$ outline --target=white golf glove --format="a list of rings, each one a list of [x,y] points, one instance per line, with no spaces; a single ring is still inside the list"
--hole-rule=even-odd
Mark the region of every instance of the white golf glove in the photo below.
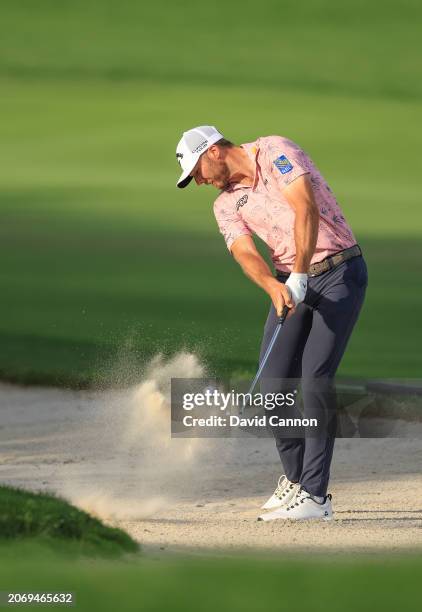
[[[296,273],[292,272],[288,278],[285,284],[289,289],[293,300],[296,306],[301,303],[304,299],[306,294],[308,281],[308,277],[306,273]]]

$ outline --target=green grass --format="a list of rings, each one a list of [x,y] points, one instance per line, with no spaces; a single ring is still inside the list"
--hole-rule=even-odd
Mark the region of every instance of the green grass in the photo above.
[[[275,0],[262,0],[258,9],[254,0],[233,1],[216,0],[211,4],[199,4],[193,0],[185,0],[180,6],[168,0],[157,3],[135,3],[130,0],[70,1],[39,0],[35,12],[31,0],[3,0],[0,30],[1,50],[0,67],[3,73],[24,78],[46,76],[52,79],[81,77],[91,79],[96,76],[118,80],[152,79],[156,82],[223,86],[235,84],[243,86],[246,102],[252,88],[267,86],[283,89],[296,88],[300,91],[338,93],[419,99],[422,93],[422,84],[416,76],[420,66],[420,42],[419,23],[421,8],[417,0],[402,0],[399,5],[393,0],[375,1],[349,0],[339,3],[329,0],[306,0],[292,10],[285,9]],[[186,102],[193,108],[198,107],[194,98]],[[168,99],[168,107],[175,101]]]
[[[52,547],[67,553],[103,556],[137,552],[140,548],[127,534],[119,529],[106,526],[93,517],[51,494],[29,492],[24,490],[4,486],[0,486],[0,547],[8,543],[15,545],[29,540],[30,545]]]
[[[357,562],[340,556],[330,560],[324,555],[311,560],[298,556],[256,560],[224,557],[205,558],[199,555],[189,558],[133,559],[124,561],[76,560],[69,561],[62,556],[29,547],[19,547],[13,550],[2,547],[0,562],[0,590],[10,591],[74,592],[77,609],[85,611],[100,610],[104,611],[141,609],[149,612],[167,609],[174,611],[204,610],[212,612],[216,610],[251,611],[276,608],[282,610],[292,609],[298,605],[320,612],[361,610],[371,612],[376,608],[386,612],[396,610],[414,610],[418,606],[421,565],[420,558],[386,560],[376,557]]]
[[[197,351],[215,372],[253,373],[260,339],[269,299],[248,281],[228,255],[211,213],[215,192],[205,189],[175,190],[178,169],[173,152],[181,131],[196,123],[213,122],[235,142],[245,142],[263,134],[282,133],[298,141],[310,153],[333,188],[368,258],[370,281],[365,308],[340,370],[346,376],[419,377],[422,333],[419,321],[422,291],[414,282],[419,269],[421,220],[419,167],[421,86],[418,23],[422,11],[417,2],[383,3],[313,1],[289,11],[271,0],[266,0],[257,11],[251,2],[198,5],[167,3],[156,5],[128,2],[42,2],[33,11],[31,2],[3,2],[0,29],[1,142],[0,159],[0,242],[2,299],[0,305],[0,377],[21,382],[76,385],[123,383],[139,374],[141,364],[157,351],[171,353],[185,347]],[[121,381],[113,366],[126,358],[128,374]],[[218,22],[218,34],[208,24]]]

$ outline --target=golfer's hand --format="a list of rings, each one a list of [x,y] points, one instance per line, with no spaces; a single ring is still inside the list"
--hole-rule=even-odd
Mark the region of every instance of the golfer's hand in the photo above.
[[[269,282],[268,286],[267,291],[273,303],[275,309],[277,313],[277,316],[281,316],[283,309],[285,305],[290,309],[288,316],[290,316],[294,311],[295,305],[292,299],[290,291],[288,287],[274,278]]]
[[[298,273],[292,272],[286,282],[286,286],[290,292],[292,299],[296,306],[302,302],[303,302],[306,296],[308,284],[308,277],[306,273]]]

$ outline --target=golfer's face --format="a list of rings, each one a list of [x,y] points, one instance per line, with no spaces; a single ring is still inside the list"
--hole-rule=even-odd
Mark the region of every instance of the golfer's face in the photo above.
[[[227,185],[229,177],[229,172],[226,163],[222,161],[217,161],[210,159],[206,151],[199,159],[192,173],[192,175],[197,185],[203,184],[212,185],[218,189],[223,189]]]

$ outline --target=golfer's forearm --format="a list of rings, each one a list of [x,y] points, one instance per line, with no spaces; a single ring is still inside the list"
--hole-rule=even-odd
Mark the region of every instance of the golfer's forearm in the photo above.
[[[269,288],[269,284],[274,281],[274,276],[264,259],[257,253],[249,252],[251,253],[242,253],[241,256],[235,256],[236,261],[238,262],[246,276],[267,292]]]
[[[319,220],[319,213],[315,204],[310,204],[297,209],[295,218],[294,233],[296,252],[296,256],[293,271],[299,273],[307,273],[310,265],[311,260],[316,248],[318,234]]]

